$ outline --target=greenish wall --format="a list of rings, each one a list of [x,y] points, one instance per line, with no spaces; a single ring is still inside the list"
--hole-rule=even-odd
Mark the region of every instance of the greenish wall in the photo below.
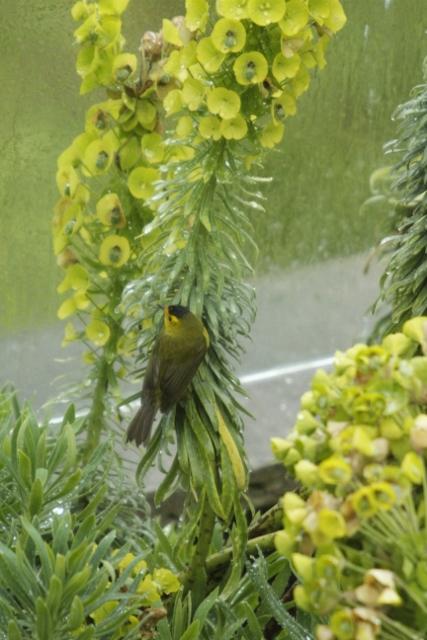
[[[421,77],[421,61],[427,50],[424,32],[427,25],[427,8],[425,0],[346,0],[349,23],[330,46],[327,67],[314,81],[310,90],[302,99],[297,117],[290,121],[281,151],[270,156],[268,168],[277,178],[269,189],[268,214],[255,220],[261,247],[261,266],[308,262],[339,254],[349,254],[368,247],[380,234],[381,220],[373,213],[360,213],[360,205],[368,194],[368,176],[383,160],[381,145],[394,134],[389,115]],[[51,211],[56,199],[55,164],[57,155],[80,130],[85,110],[94,97],[79,98],[79,82],[74,70],[73,23],[68,13],[72,3],[49,0],[0,0],[2,31],[0,42],[0,83],[3,106],[0,127],[0,334],[54,322],[57,304],[55,289],[58,277],[51,249],[50,230]],[[148,28],[159,28],[161,16],[182,13],[182,3],[147,0],[132,0],[125,22],[130,44],[135,47],[140,34]]]

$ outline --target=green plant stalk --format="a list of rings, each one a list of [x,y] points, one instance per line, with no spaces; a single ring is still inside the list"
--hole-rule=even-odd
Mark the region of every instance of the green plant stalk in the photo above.
[[[215,515],[205,494],[202,497],[204,503],[197,532],[197,540],[195,550],[189,570],[187,582],[187,590],[191,591],[194,597],[194,602],[196,606],[203,598],[205,594],[207,578],[207,573],[206,564],[213,533],[215,520]]]
[[[83,459],[87,460],[98,445],[104,425],[105,410],[106,406],[105,401],[108,389],[108,374],[109,364],[104,351],[97,365],[97,380],[93,394],[91,407],[87,419],[87,431],[86,440],[83,452]]]
[[[248,554],[256,552],[259,549],[266,552],[270,552],[275,549],[274,540],[276,533],[275,531],[248,540],[246,548],[246,553]],[[218,569],[229,563],[232,558],[233,551],[231,547],[227,547],[221,552],[215,553],[207,558],[206,563],[206,570],[208,575],[213,573]]]

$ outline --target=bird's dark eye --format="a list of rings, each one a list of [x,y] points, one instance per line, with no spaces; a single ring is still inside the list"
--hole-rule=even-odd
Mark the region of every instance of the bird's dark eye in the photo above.
[[[169,322],[172,322],[172,316],[169,315],[168,318]]]

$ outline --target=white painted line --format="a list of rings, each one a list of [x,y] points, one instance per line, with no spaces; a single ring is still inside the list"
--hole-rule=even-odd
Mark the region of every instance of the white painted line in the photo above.
[[[322,367],[327,367],[333,364],[334,357],[330,356],[291,364],[285,366],[277,367],[241,376],[239,381],[244,385],[250,385],[282,377],[313,370]],[[129,412],[139,405],[139,399],[130,403],[126,408]],[[62,417],[54,416],[49,422],[53,424],[58,424],[62,422]],[[88,414],[87,410],[76,411],[76,417],[83,417]]]
[[[325,357],[316,359],[273,368],[245,375],[241,376],[240,380],[243,385],[249,385],[285,376],[312,370],[322,367],[330,366],[334,362],[334,357]]]

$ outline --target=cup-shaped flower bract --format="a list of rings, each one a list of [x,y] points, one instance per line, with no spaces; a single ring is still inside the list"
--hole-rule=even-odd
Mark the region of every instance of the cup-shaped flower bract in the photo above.
[[[286,57],[281,54],[283,53],[279,53],[274,57],[272,68],[272,72],[274,76],[278,82],[282,82],[287,79],[295,77],[299,69],[301,63],[301,59],[299,55],[295,53],[290,57]]]
[[[106,237],[101,244],[99,252],[99,259],[102,264],[108,266],[115,268],[119,268],[125,264],[126,264],[130,256],[130,246],[126,237],[117,235],[114,234]]]
[[[270,24],[279,22],[284,17],[286,10],[285,0],[248,0],[248,16],[251,21],[260,26],[266,26]]]
[[[207,99],[207,104],[209,111],[213,114],[218,115],[222,118],[229,119],[234,118],[239,113],[241,106],[240,96],[234,91],[221,87],[213,88],[208,94]]]
[[[119,228],[123,228],[126,224],[126,220],[120,200],[117,194],[113,193],[107,193],[97,202],[96,211],[97,216],[104,225]]]
[[[163,160],[165,152],[165,148],[163,138],[159,133],[154,132],[145,134],[141,139],[141,148],[142,154],[144,158],[147,162],[156,164],[161,162]]]
[[[264,55],[256,51],[252,51],[243,54],[238,57],[234,63],[233,69],[237,82],[242,85],[258,84],[264,81],[268,72],[268,64]]]
[[[92,342],[97,346],[104,346],[108,341],[110,337],[111,333],[109,326],[104,322],[98,319],[94,318],[86,327],[85,333],[88,338]]]
[[[294,36],[300,32],[307,25],[309,18],[309,13],[305,0],[289,0],[286,5],[286,13],[284,17],[280,22],[280,27],[284,35],[289,37]]]
[[[199,132],[203,139],[208,139],[219,140],[221,137],[221,121],[217,116],[211,115],[200,118],[199,125]]]
[[[223,53],[215,46],[211,37],[207,37],[201,39],[198,43],[196,53],[198,61],[208,73],[214,73],[219,70],[225,58],[225,54]]]
[[[242,50],[246,41],[246,32],[242,23],[237,20],[223,18],[218,20],[215,25],[210,37],[215,47],[222,53],[234,52],[238,52]]]
[[[124,82],[134,74],[137,68],[137,57],[133,54],[121,53],[114,59],[113,66],[113,73],[116,81],[120,82]]]
[[[272,121],[265,126],[262,130],[259,136],[260,143],[263,147],[268,148],[272,148],[281,142],[284,134],[284,125],[281,123],[276,123]]]
[[[128,188],[133,196],[138,199],[148,199],[154,194],[154,182],[158,179],[160,174],[158,170],[150,167],[140,166],[133,169],[128,178]]]
[[[217,10],[218,14],[227,18],[231,19],[240,20],[247,18],[248,16],[247,0],[217,0]]]
[[[224,120],[221,123],[221,129],[220,127],[221,134],[225,139],[229,139],[240,140],[245,137],[248,129],[246,122],[242,115],[239,114],[233,118]]]

